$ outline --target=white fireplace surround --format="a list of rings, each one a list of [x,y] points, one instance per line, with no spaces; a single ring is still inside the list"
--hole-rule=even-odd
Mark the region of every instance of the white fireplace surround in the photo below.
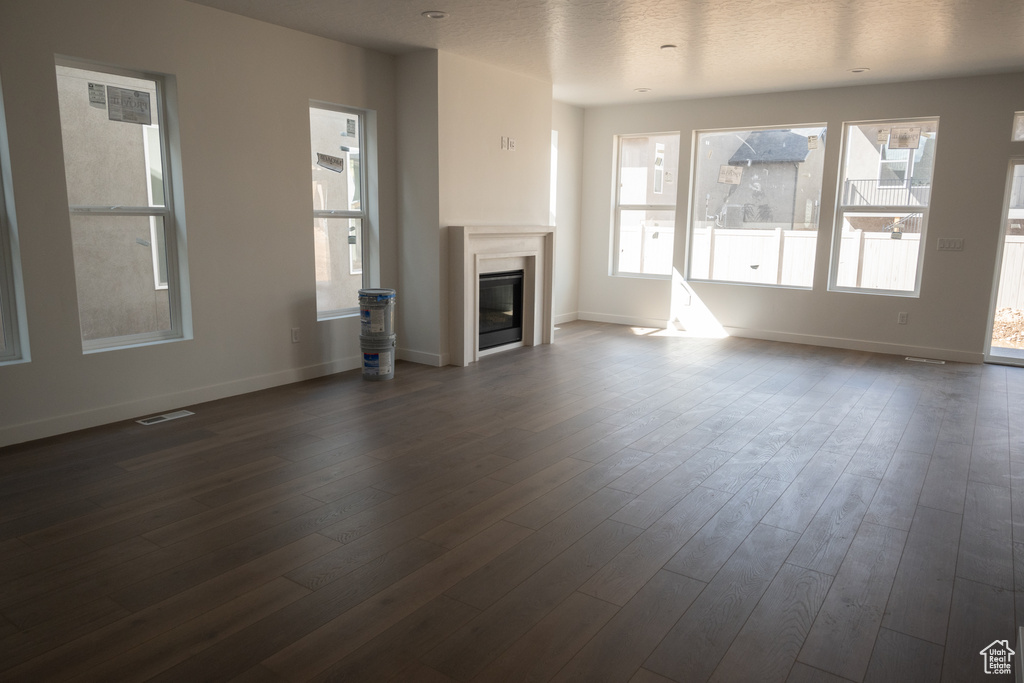
[[[450,361],[452,365],[465,366],[479,359],[479,278],[481,274],[523,269],[523,345],[528,346],[551,343],[553,330],[553,289],[554,237],[553,228],[542,226],[453,226],[448,228],[449,256],[449,323]]]

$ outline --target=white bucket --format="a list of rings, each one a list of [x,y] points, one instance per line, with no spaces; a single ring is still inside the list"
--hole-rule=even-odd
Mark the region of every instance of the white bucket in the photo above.
[[[366,338],[387,339],[395,334],[394,324],[396,293],[394,289],[359,289],[359,295],[361,330],[361,337]]]
[[[362,373],[363,379],[376,381],[393,379],[394,374],[396,338],[394,334],[388,338],[382,339],[360,337],[360,341],[362,357]]]

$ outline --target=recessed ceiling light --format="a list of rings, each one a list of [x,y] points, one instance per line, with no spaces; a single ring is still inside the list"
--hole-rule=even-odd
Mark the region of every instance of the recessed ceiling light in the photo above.
[[[864,73],[870,71],[870,68],[866,67],[859,67],[855,68],[848,69],[850,73],[859,74]]]
[[[677,48],[677,45],[671,44],[660,45],[660,50],[673,50]]]
[[[646,93],[651,91],[651,88],[645,87],[639,87],[634,89],[634,92],[641,93]]]
[[[431,19],[437,20],[444,19],[448,17],[448,13],[441,11],[431,10],[429,11],[422,12],[422,16]]]

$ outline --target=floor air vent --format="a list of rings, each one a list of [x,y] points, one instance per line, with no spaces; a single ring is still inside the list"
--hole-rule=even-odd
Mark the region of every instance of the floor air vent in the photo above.
[[[905,360],[907,361],[924,363],[931,364],[936,364],[940,365],[945,364],[945,360],[940,360],[924,358],[916,357],[906,357]]]
[[[136,422],[143,425],[151,425],[192,415],[195,413],[187,410],[180,410],[169,413],[145,418],[137,420]]]

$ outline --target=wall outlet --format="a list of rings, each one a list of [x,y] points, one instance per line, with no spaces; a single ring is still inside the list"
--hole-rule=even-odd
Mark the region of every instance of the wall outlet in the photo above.
[[[899,312],[898,315],[897,323],[901,325],[906,325],[908,322],[908,312]]]
[[[291,339],[292,343],[298,343],[300,340],[300,328],[296,327],[291,328]]]
[[[503,152],[504,151],[508,149],[508,141],[509,139],[505,136],[501,136],[500,141],[500,148]]]
[[[516,142],[514,138],[509,137],[508,140],[508,151],[515,151],[516,149]]]

